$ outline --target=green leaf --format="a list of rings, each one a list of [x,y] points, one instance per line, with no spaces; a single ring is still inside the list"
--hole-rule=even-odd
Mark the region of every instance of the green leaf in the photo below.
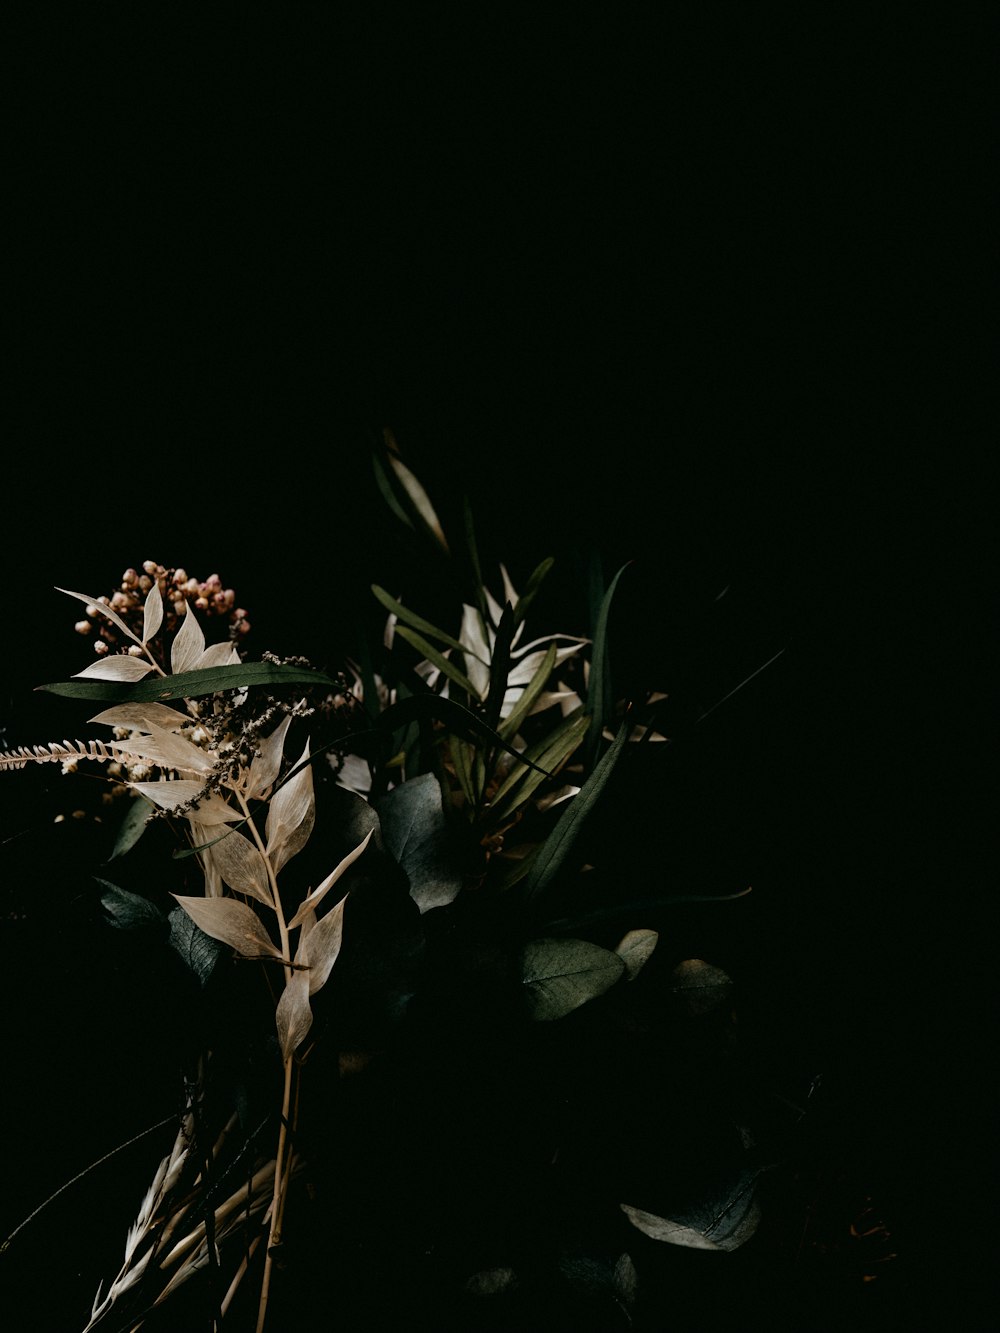
[[[488,610],[481,567],[475,534],[472,510],[467,496],[463,496],[463,507],[464,531],[470,561],[474,576],[476,601],[485,636],[488,617]]]
[[[397,626],[396,633],[420,652],[445,675],[466,692],[473,699],[477,698],[477,692],[465,673],[449,659],[445,657],[424,638],[415,631],[403,626]]]
[[[459,893],[463,881],[453,831],[445,819],[438,780],[432,772],[405,782],[379,801],[376,807],[385,848],[407,874],[411,896],[422,912],[450,903]]]
[[[467,742],[455,736],[450,736],[449,741],[449,747],[456,778],[463,795],[468,805],[473,808],[476,804],[476,794],[474,790],[472,780],[471,757],[472,753],[471,748]]]
[[[512,606],[507,602],[504,607],[496,633],[490,666],[490,682],[485,705],[485,715],[487,723],[494,728],[498,726],[507,686],[507,680],[510,668],[510,649],[515,627]]]
[[[414,525],[405,511],[396,495],[386,470],[378,454],[374,454],[372,459],[374,473],[378,487],[390,509],[402,523],[414,531]]]
[[[99,877],[94,877],[103,890],[100,901],[115,927],[122,929],[133,929],[153,926],[157,928],[165,928],[165,918],[158,908],[147,899],[138,894],[125,890],[114,884]]]
[[[557,1019],[610,989],[625,971],[625,964],[617,954],[586,940],[544,938],[531,941],[521,953],[521,969],[528,1010],[532,1019],[547,1021]]]
[[[655,1240],[691,1248],[727,1251],[736,1249],[752,1236],[757,1229],[762,1214],[756,1196],[756,1186],[764,1168],[757,1166],[746,1166],[706,1182],[703,1198],[692,1204],[685,1199],[685,1206],[667,1218],[624,1204],[619,1205],[633,1226]]]
[[[712,1011],[731,1002],[734,989],[732,979],[722,970],[701,959],[696,958],[683,961],[673,969],[669,988],[674,1004],[689,1016],[698,1016]]]
[[[394,598],[383,588],[376,584],[371,584],[371,590],[378,601],[391,613],[396,615],[399,621],[423,634],[427,635],[464,654],[470,651],[460,641],[441,630],[425,619],[414,612]]]
[[[545,889],[558,872],[577,838],[584,822],[598,800],[624,747],[631,728],[631,720],[627,715],[614,741],[592,772],[577,795],[568,803],[554,829],[546,840],[526,882],[525,889],[526,901],[530,901]]]
[[[210,668],[164,677],[156,677],[133,683],[75,680],[42,685],[36,689],[65,697],[104,702],[140,702],[199,697],[227,690],[263,685],[274,687],[305,685],[336,688],[336,682],[322,672],[290,665],[260,662]]]
[[[484,739],[498,746],[545,777],[552,776],[527,754],[518,752],[496,731],[487,725],[481,716],[454,700],[442,697],[424,687],[423,692],[406,699],[399,700],[382,713],[376,722],[376,729],[392,731],[414,718],[435,720],[445,724],[450,732],[467,739]]]
[[[489,809],[491,823],[501,822],[507,819],[532,795],[544,778],[553,776],[577,749],[588,730],[591,721],[581,712],[577,711],[560,723],[558,727],[543,740],[528,750],[522,758],[526,763],[529,758],[534,761],[530,773],[515,764],[493,797]]]
[[[556,644],[552,641],[546,651],[544,659],[507,718],[499,725],[499,733],[507,739],[513,738],[517,733],[524,719],[528,716],[543,692],[557,660],[558,650]]]
[[[555,563],[554,557],[546,557],[535,569],[530,576],[521,595],[514,609],[514,621],[515,627],[522,622],[544,579]]]
[[[184,909],[178,906],[169,913],[168,918],[170,928],[169,943],[198,978],[202,985],[206,984],[216,965],[225,952],[224,945],[200,929]]]
[[[611,605],[619,580],[631,562],[627,562],[616,573],[601,602],[594,631],[592,652],[587,693],[586,710],[594,717],[594,726],[588,746],[591,760],[595,754],[606,722],[612,712],[614,701],[612,696],[608,652],[608,624]]]
[[[108,859],[113,860],[125,855],[141,838],[150,820],[151,810],[150,802],[140,796],[131,799],[125,814],[120,824],[113,849]]]

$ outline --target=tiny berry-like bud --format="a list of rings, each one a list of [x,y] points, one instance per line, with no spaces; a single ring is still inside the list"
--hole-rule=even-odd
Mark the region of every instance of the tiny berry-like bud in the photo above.
[[[145,574],[144,574],[138,578],[138,586],[143,592],[147,592],[151,589],[153,581],[152,578]]]
[[[246,619],[236,621],[235,629],[240,636],[245,635],[250,631],[251,627],[250,623]]]
[[[101,656],[107,654],[109,650],[107,642],[99,639],[94,645],[94,650],[96,655]]]
[[[86,818],[86,811],[81,809],[77,809],[72,812],[72,818],[77,820],[81,820]]]
[[[127,610],[130,604],[129,600],[124,592],[116,592],[111,599],[111,606],[117,611]]]
[[[143,570],[149,575],[155,575],[158,571],[158,567],[155,561],[148,560],[143,563]]]
[[[75,628],[76,632],[82,635],[89,635],[92,631],[92,623],[88,620],[82,620],[75,623]]]
[[[173,577],[173,581],[176,585],[180,586],[186,583],[188,579],[188,574],[182,567],[175,570]]]
[[[184,586],[185,593],[192,596],[198,593],[199,589],[199,585],[197,580],[193,578],[188,578]]]
[[[53,823],[65,822],[65,818],[66,818],[64,814],[59,814],[54,817]]]
[[[85,609],[87,615],[91,618],[95,618],[100,614],[97,606],[93,604],[88,604]]]
[[[215,593],[212,599],[214,606],[221,612],[225,611],[228,607],[225,592],[219,592]]]
[[[128,655],[134,657],[142,657],[144,654],[142,648],[138,645],[131,645],[128,650]]]
[[[124,573],[122,577],[122,588],[127,589],[136,586],[138,579],[137,571],[133,568],[129,568]]]
[[[222,585],[218,574],[213,573],[207,578],[205,585],[206,590],[214,591],[221,589]]]
[[[207,599],[203,596],[199,596],[194,603],[197,609],[202,610],[207,610],[209,606]]]

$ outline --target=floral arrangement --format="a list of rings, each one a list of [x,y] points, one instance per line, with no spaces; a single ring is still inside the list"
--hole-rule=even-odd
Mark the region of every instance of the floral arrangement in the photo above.
[[[349,1089],[377,1085],[380,1068],[404,1068],[415,1121],[434,1124],[433,1093],[413,1095],[414,1060],[433,1088],[435,1038],[445,1027],[467,1043],[448,1057],[476,1063],[485,1049],[509,1059],[537,1034],[565,1031],[605,1046],[636,1030],[633,999],[660,939],[647,917],[686,896],[622,902],[594,895],[585,833],[628,758],[664,743],[661,690],[628,701],[615,696],[607,651],[610,609],[623,569],[596,591],[589,625],[563,634],[536,619],[552,559],[544,559],[517,590],[503,564],[486,579],[468,507],[462,536],[468,596],[443,628],[424,615],[420,589],[371,590],[385,617],[382,641],[328,673],[303,660],[245,656],[249,614],[215,574],[203,581],[152,561],[127,571],[111,596],[68,593],[87,608],[76,629],[95,643],[94,662],[48,691],[91,705],[99,737],[12,748],[0,757],[5,770],[50,762],[71,775],[91,767],[104,773],[101,818],[115,825],[114,846],[94,883],[108,924],[174,956],[196,987],[207,1024],[188,1071],[174,1140],[144,1193],[117,1272],[103,1283],[80,1329],[270,1328],[311,1307],[301,1291],[316,1286],[317,1234],[350,1266],[350,1238],[371,1226],[344,1202],[368,1200],[363,1168],[348,1160],[373,1104]],[[606,1303],[604,1328],[630,1326],[638,1279],[629,1234],[638,1242],[731,1251],[753,1235],[760,1219],[757,1184],[771,1162],[748,1124],[729,1119],[708,1177],[675,1190],[676,1208],[660,1210],[638,1180],[614,1203],[610,1242],[598,1254],[567,1232],[559,1242],[553,1282]],[[422,1217],[441,1252],[434,1295],[463,1328],[491,1327],[481,1310],[545,1285],[516,1259],[527,1243],[496,1237],[463,1253],[452,1229]],[[689,1023],[719,1052],[728,1044],[733,983],[723,970],[702,959],[672,960],[666,986],[673,1023]],[[395,517],[444,559],[457,560],[431,500],[389,436],[374,458],[376,479]],[[539,1178],[572,1162],[581,1145],[561,1137],[558,1116],[526,1113],[515,1138]],[[559,1056],[548,1036],[526,1085]],[[592,1029],[581,1026],[583,1010],[600,1016]]]

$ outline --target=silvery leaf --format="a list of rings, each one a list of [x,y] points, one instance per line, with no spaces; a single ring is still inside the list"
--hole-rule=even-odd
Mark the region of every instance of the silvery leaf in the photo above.
[[[144,644],[149,642],[155,635],[161,626],[163,617],[163,603],[158,584],[154,581],[146,596],[144,607],[142,640]]]
[[[697,1016],[710,1012],[731,999],[734,989],[733,981],[725,972],[701,959],[686,959],[674,968],[671,980],[670,991],[675,1001],[683,1011],[692,1016]]]
[[[171,648],[171,670],[173,674],[179,674],[194,669],[205,648],[204,634],[194,612],[189,604],[185,602],[185,612],[180,629],[176,633]]]
[[[265,828],[268,855],[276,874],[306,844],[313,827],[315,816],[312,769],[309,763],[308,739],[299,763],[305,766],[276,791],[270,802]]]
[[[138,681],[154,670],[153,664],[143,659],[125,654],[108,656],[95,661],[82,671],[73,674],[73,679],[90,679],[129,682]]]
[[[727,1251],[735,1250],[753,1235],[760,1221],[760,1210],[755,1191],[756,1183],[762,1172],[762,1167],[745,1167],[719,1181],[711,1181],[703,1199],[688,1204],[672,1218],[667,1218],[623,1204],[619,1204],[628,1219],[639,1230],[656,1240],[691,1248]]]
[[[309,1001],[309,973],[297,969],[286,983],[278,1003],[275,1016],[278,1035],[284,1060],[290,1057],[305,1038],[312,1024],[313,1017]]]
[[[392,791],[378,803],[378,814],[384,846],[406,873],[410,884],[410,896],[416,901],[421,913],[451,903],[462,889],[463,878],[443,811],[440,787],[434,773],[427,773],[411,779]]]

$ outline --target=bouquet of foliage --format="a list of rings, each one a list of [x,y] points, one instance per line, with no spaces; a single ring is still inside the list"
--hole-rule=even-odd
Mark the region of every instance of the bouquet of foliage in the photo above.
[[[7,770],[45,762],[106,775],[103,816],[116,832],[94,889],[109,925],[131,933],[138,947],[170,951],[196,990],[203,1023],[186,1073],[174,1140],[143,1195],[117,1272],[103,1283],[81,1329],[257,1328],[321,1308],[324,1265],[338,1271],[331,1312],[365,1308],[377,1326],[379,1299],[350,1292],[350,1280],[410,1283],[410,1325],[424,1311],[437,1327],[489,1327],[493,1307],[522,1327],[554,1326],[553,1303],[570,1301],[575,1327],[630,1327],[636,1291],[635,1241],[726,1251],[740,1246],[758,1226],[757,1182],[771,1162],[744,1121],[726,1113],[706,1165],[664,1177],[649,1160],[597,1185],[596,1226],[584,1228],[579,1163],[593,1149],[593,1133],[561,1121],[557,1073],[599,1052],[609,1069],[643,1025],[638,977],[659,943],[648,917],[684,897],[618,901],[585,858],[586,825],[630,755],[662,743],[662,692],[622,701],[612,688],[607,647],[609,612],[622,570],[595,594],[588,633],[561,633],[535,622],[536,599],[554,562],[543,560],[518,592],[502,564],[495,581],[484,578],[468,507],[462,543],[468,596],[443,628],[426,617],[420,590],[371,589],[385,616],[383,639],[327,673],[302,660],[244,657],[247,613],[219,580],[147,562],[109,596],[69,593],[87,608],[76,628],[95,643],[95,660],[68,681],[43,687],[89,706],[98,738],[12,748],[0,757]],[[690,1023],[725,1059],[733,982],[703,959],[669,960],[670,1023]],[[388,435],[374,459],[376,479],[396,517],[451,562],[457,560],[431,501]],[[469,1221],[481,1160],[476,1124],[520,1191],[516,1226],[499,1179],[479,1182],[490,1220]],[[423,1144],[426,1165],[418,1172],[384,1128],[393,1110]]]

